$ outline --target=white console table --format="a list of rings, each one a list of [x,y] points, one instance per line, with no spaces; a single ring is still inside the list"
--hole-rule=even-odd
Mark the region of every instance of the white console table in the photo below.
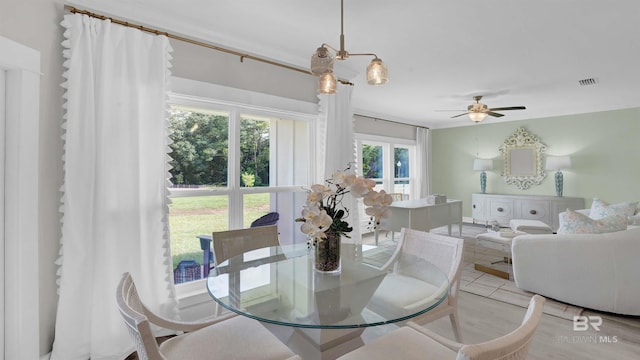
[[[554,232],[558,230],[559,224],[558,216],[560,212],[566,211],[567,208],[573,210],[584,209],[585,203],[583,198],[529,195],[513,195],[472,193],[472,217],[474,222],[479,221],[484,222],[497,220],[501,226],[508,227],[510,219],[522,219],[539,220],[549,225]]]
[[[422,199],[408,200],[393,202],[389,207],[392,212],[391,216],[386,223],[386,229],[390,230],[394,232],[399,232],[403,227],[416,230],[427,231],[440,226],[448,226],[448,232],[451,236],[451,228],[452,224],[458,224],[460,237],[462,232],[462,200],[449,200],[445,203],[439,204],[431,204],[427,203],[427,198]]]

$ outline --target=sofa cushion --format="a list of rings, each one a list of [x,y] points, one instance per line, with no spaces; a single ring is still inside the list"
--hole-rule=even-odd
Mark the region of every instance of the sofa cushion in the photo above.
[[[513,273],[516,285],[520,289],[535,293],[567,303],[590,309],[621,314],[640,316],[640,282],[637,277],[640,272],[640,262],[637,257],[640,252],[640,228],[601,234],[528,235],[517,236],[512,242]]]
[[[609,204],[606,202],[597,198],[594,198],[592,204],[590,212],[589,217],[593,219],[599,219],[607,217],[613,215],[623,215],[626,217],[632,216],[635,214],[638,202],[623,202],[615,204]]]
[[[574,234],[605,233],[626,230],[627,226],[627,216],[619,214],[609,216],[598,219],[593,219],[586,215],[569,209],[567,211],[559,214],[559,227],[557,231],[558,234]]]

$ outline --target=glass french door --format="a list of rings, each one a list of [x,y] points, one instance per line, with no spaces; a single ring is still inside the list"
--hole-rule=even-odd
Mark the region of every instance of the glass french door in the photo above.
[[[415,144],[401,141],[403,139],[391,139],[375,137],[358,139],[356,143],[358,158],[358,168],[363,177],[376,181],[375,191],[383,190],[393,196],[394,201],[407,200],[414,197],[415,188],[414,184],[415,152]],[[365,234],[370,231],[369,218],[362,209],[360,225],[361,233]]]
[[[412,198],[413,188],[413,175],[415,147],[414,145],[368,140],[361,140],[357,142],[359,169],[364,177],[376,181],[376,190],[384,190],[388,193],[398,196],[396,200],[408,199]]]

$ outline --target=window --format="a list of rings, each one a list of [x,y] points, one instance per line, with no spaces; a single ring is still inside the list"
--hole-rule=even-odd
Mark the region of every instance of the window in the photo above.
[[[309,117],[274,110],[254,109],[248,106],[227,104],[210,100],[188,100],[175,98],[171,107],[171,179],[169,215],[173,269],[177,268],[181,261],[195,260],[199,266],[203,265],[203,251],[200,236],[210,236],[212,232],[247,227],[257,218],[269,212],[278,212],[280,216],[278,227],[282,243],[296,243],[306,241],[294,221],[307,195],[301,187],[309,184],[310,143]],[[199,274],[191,276],[176,276],[176,282],[195,280]]]

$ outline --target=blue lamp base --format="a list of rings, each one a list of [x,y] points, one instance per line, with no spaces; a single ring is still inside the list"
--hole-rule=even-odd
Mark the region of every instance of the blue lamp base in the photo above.
[[[486,172],[484,171],[483,170],[480,174],[480,181],[481,193],[486,193]]]
[[[556,196],[561,197],[563,196],[563,175],[561,171],[557,171],[555,174],[555,182]]]

